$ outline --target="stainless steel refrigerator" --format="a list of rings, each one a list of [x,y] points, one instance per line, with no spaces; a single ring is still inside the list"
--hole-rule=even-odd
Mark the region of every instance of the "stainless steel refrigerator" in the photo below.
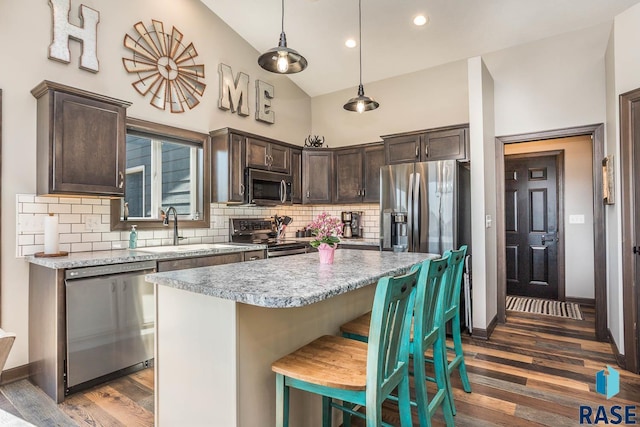
[[[469,163],[460,163],[455,160],[445,160],[382,166],[381,171],[380,222],[381,250],[437,253],[441,254],[449,249],[457,249],[461,244],[470,244],[470,206],[469,183]]]

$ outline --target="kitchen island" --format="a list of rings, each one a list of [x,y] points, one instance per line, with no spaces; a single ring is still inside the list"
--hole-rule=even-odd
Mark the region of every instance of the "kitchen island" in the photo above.
[[[332,265],[319,265],[317,253],[255,261],[249,264],[224,265],[146,275],[146,280],[155,283],[156,298],[155,413],[157,426],[175,426],[258,427],[275,425],[275,377],[270,368],[272,362],[323,334],[337,334],[341,324],[370,310],[377,281],[383,276],[402,274],[414,264],[438,255],[419,253],[400,253],[338,249]],[[290,426],[321,426],[320,398],[292,389]]]

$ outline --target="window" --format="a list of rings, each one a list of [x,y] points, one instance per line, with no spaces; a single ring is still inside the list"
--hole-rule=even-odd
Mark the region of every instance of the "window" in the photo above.
[[[209,135],[133,119],[127,120],[125,197],[112,203],[112,229],[129,229],[127,222],[138,225],[140,229],[161,227],[162,212],[174,206],[184,227],[209,227],[208,163],[207,158]]]

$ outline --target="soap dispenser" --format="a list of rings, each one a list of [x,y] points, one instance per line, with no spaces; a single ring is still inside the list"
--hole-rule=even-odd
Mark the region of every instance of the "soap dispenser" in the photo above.
[[[132,225],[132,226],[129,237],[129,249],[136,249],[137,247],[137,236],[136,225]]]

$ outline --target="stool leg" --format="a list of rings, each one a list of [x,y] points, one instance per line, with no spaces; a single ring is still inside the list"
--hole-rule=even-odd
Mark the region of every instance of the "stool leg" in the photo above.
[[[413,426],[411,413],[409,383],[409,377],[408,372],[401,381],[398,387],[398,403],[400,415],[400,422],[402,427],[411,427]],[[378,411],[378,424],[371,424],[379,427],[381,424],[381,405],[375,409]],[[369,420],[367,417],[367,426],[369,426]],[[366,411],[369,412],[369,408],[367,407]]]
[[[459,361],[458,369],[462,382],[464,391],[470,394],[471,390],[471,386],[468,378],[465,361],[464,360],[464,354],[462,346],[460,330],[460,316],[458,311],[452,320],[452,327],[454,347],[456,356],[455,356]]]
[[[322,423],[323,427],[331,427],[332,421],[332,416],[331,418],[332,413],[331,408],[331,398],[324,396],[322,396]]]
[[[453,404],[450,394],[450,385],[448,379],[448,371],[446,355],[446,337],[442,332],[439,339],[434,345],[434,352],[433,356],[434,360],[434,368],[437,387],[439,392],[442,390],[443,397],[442,408],[446,424],[449,427],[454,426],[455,422],[453,418],[454,413]]]
[[[276,427],[289,427],[289,421],[288,417],[289,413],[289,387],[285,385],[284,378],[283,374],[276,374]]]
[[[413,355],[414,367],[414,381],[417,407],[418,411],[419,423],[420,427],[431,427],[431,418],[429,412],[429,405],[426,387],[426,379],[424,353],[415,350]],[[434,354],[434,362],[437,355]]]
[[[351,414],[345,411],[343,411],[343,422],[342,427],[351,427]],[[351,409],[353,409],[355,405],[349,402],[345,401],[342,402],[343,406],[348,407]]]

